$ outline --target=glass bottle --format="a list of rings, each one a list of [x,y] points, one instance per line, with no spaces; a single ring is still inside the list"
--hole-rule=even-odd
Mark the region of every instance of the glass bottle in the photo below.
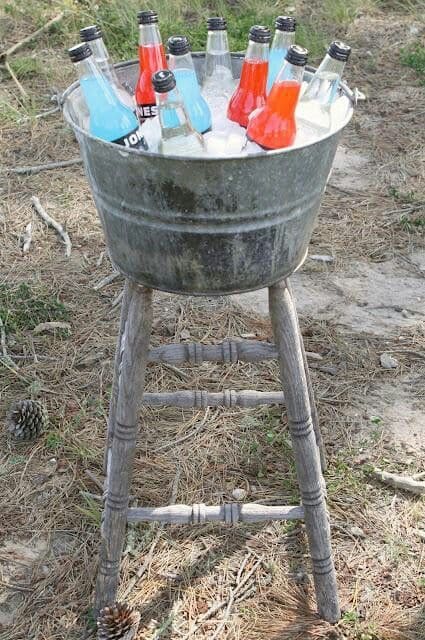
[[[297,45],[291,45],[287,52],[284,65],[280,71],[269,95],[265,106],[255,111],[250,118],[247,129],[247,138],[255,142],[265,149],[278,149],[290,146],[295,140],[296,132],[295,111],[299,97],[303,78],[304,68],[307,62],[308,51]]]
[[[111,84],[121,101],[133,110],[135,109],[135,103],[134,98],[123,86],[120,82],[111,61],[103,39],[102,31],[98,25],[91,25],[80,30],[80,38],[82,42],[89,43],[91,49],[95,60],[103,74]]]
[[[202,134],[211,129],[211,113],[208,105],[201,93],[190,51],[190,47],[188,39],[184,36],[176,36],[169,38],[167,43],[169,54],[168,67],[173,72],[179,92],[183,99],[191,124],[195,130]]]
[[[133,111],[122,103],[117,96],[111,85],[102,73],[94,59],[90,46],[86,43],[82,43],[69,49],[69,55],[76,68],[80,81],[80,85],[89,113],[89,132],[96,137],[130,148],[140,148],[147,149],[147,145],[140,131],[139,123]]]
[[[341,78],[346,63],[351,53],[351,47],[340,41],[333,41],[329,47],[327,53],[311,80],[301,98],[296,114],[298,118],[321,134],[326,134],[331,130],[332,124],[332,105],[336,99]]]
[[[275,33],[270,51],[269,66],[267,85],[267,93],[269,93],[276,78],[281,68],[285,61],[285,57],[288,49],[291,45],[295,43],[295,39],[296,21],[294,17],[286,16],[277,16],[275,23]]]
[[[207,19],[207,27],[208,31],[205,64],[205,73],[202,88],[204,95],[208,98],[223,97],[229,100],[234,91],[235,83],[233,76],[230,52],[227,31],[227,21],[222,17],[212,17]]]
[[[167,68],[167,64],[164,50],[158,25],[158,14],[154,11],[142,11],[138,13],[139,31],[139,51],[140,73],[136,87],[135,96],[139,118],[142,121],[147,118],[157,116],[157,109],[155,101],[155,94],[152,83],[152,75],[157,71]]]
[[[256,109],[265,105],[266,99],[266,86],[268,70],[269,46],[271,35],[270,31],[267,27],[256,25],[250,28],[249,37],[249,42],[242,68],[239,84],[229,102],[227,114],[229,119],[244,127],[248,125],[248,116]]]
[[[190,123],[182,98],[176,85],[176,80],[173,73],[168,70],[162,70],[154,74],[152,81],[154,87],[161,131],[161,140],[159,144],[159,151],[165,155],[197,156],[205,154],[205,145],[202,136],[194,130]]]

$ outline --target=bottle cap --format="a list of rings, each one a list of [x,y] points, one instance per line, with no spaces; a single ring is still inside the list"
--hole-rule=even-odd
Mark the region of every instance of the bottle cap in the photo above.
[[[174,89],[176,85],[176,81],[174,75],[171,71],[167,70],[162,70],[153,74],[152,78],[152,82],[154,89],[157,93],[166,93]]]
[[[259,43],[269,43],[271,39],[271,33],[268,27],[260,25],[255,25],[250,28],[249,35],[249,39],[254,42]]]
[[[153,24],[158,22],[158,16],[157,12],[150,10],[146,10],[138,12],[137,16],[138,20],[138,23],[142,25],[146,25]]]
[[[207,19],[207,27],[209,31],[220,30],[226,30],[227,28],[227,22],[225,18],[223,17],[211,17]]]
[[[167,46],[168,50],[171,55],[184,55],[190,52],[190,45],[187,36],[171,36],[167,42]]]
[[[298,45],[291,45],[288,49],[286,56],[285,55],[285,60],[290,63],[297,66],[305,66],[307,62],[308,56],[308,50]]]
[[[92,55],[92,51],[88,43],[83,42],[68,49],[68,53],[72,62],[75,63],[85,59]]]
[[[81,29],[80,32],[80,38],[82,42],[87,42],[101,38],[103,35],[101,30],[98,25],[92,25]]]
[[[351,47],[347,45],[341,41],[333,41],[329,47],[327,52],[329,56],[336,60],[346,62],[350,55],[351,51]]]
[[[280,31],[287,32],[295,32],[296,28],[296,20],[294,17],[286,16],[278,16],[275,21],[275,28]]]

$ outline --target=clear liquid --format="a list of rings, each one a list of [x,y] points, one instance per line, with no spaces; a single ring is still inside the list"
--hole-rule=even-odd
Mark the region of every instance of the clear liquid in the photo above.
[[[337,96],[340,80],[340,74],[330,71],[322,71],[318,70],[311,81],[302,98],[302,101],[313,100],[318,102],[324,106],[332,104]]]
[[[275,81],[277,76],[285,61],[285,57],[287,52],[287,48],[272,48],[270,52],[269,62],[269,66],[267,84],[267,94],[271,91],[272,86]]]
[[[138,121],[132,110],[121,103],[103,78],[104,77],[86,76],[81,78],[80,83],[90,114],[89,123],[89,130],[92,135],[108,141],[113,141],[119,139],[138,128]]]
[[[211,128],[211,113],[208,104],[202,96],[200,90],[195,71],[191,69],[181,69],[175,68],[174,74],[179,91],[183,99],[190,122],[194,129],[200,133],[204,133]]]
[[[230,98],[234,90],[234,86],[235,82],[233,78],[229,53],[221,51],[216,51],[212,50],[207,52],[206,60],[205,75],[203,86],[203,92],[214,97],[219,96]]]
[[[159,143],[159,152],[165,155],[184,155],[195,156],[204,155],[205,151],[205,145],[202,136],[192,128],[187,119],[186,113],[181,100],[174,100],[169,93],[167,101],[159,105],[159,117],[161,128],[161,139]]]

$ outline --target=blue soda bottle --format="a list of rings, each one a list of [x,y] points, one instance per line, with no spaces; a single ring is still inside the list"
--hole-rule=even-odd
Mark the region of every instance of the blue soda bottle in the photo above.
[[[119,99],[111,85],[100,70],[94,59],[90,46],[86,43],[82,43],[73,47],[68,51],[71,61],[75,64],[80,81],[81,90],[89,112],[89,132],[98,138],[130,148],[140,148],[147,149],[147,145],[141,132],[138,120],[131,108],[124,105]]]
[[[271,46],[269,60],[269,67],[267,85],[267,93],[269,93],[278,74],[285,61],[286,54],[289,48],[295,41],[296,19],[289,16],[280,16],[276,18],[275,27],[276,28],[274,38]]]
[[[169,54],[168,67],[173,72],[177,85],[177,87],[183,99],[191,124],[196,131],[202,134],[211,129],[211,113],[207,103],[201,94],[201,92],[190,51],[190,46],[188,40],[185,36],[176,36],[169,38],[167,43]]]

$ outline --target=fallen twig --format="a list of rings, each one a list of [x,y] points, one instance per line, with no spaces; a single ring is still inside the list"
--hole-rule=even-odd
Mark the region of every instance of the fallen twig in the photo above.
[[[9,355],[7,351],[6,333],[3,321],[0,316],[0,343],[2,354],[1,359],[5,365],[14,369],[18,369],[18,367]]]
[[[20,245],[22,249],[23,254],[27,253],[29,251],[32,241],[32,222],[30,222],[26,225],[24,233],[21,235],[20,240]]]
[[[66,257],[70,257],[72,248],[72,244],[69,236],[62,226],[47,213],[42,206],[38,197],[32,195],[31,202],[35,210],[40,217],[47,223],[47,225],[55,229],[56,231],[62,239],[65,245],[65,253]]]
[[[223,618],[224,624],[220,626],[219,633],[221,632],[226,623],[233,605],[240,595],[241,600],[246,598],[248,592],[251,596],[252,591],[251,587],[244,589],[245,586],[249,580],[265,559],[262,555],[255,563],[253,566],[239,582],[233,590],[230,590],[228,598],[213,605],[204,614],[200,615],[197,621],[187,634],[183,636],[182,640],[189,640],[192,635],[201,627],[203,623],[209,619],[222,608],[226,607],[226,611]],[[244,567],[249,556],[249,555],[242,561]],[[216,631],[211,639],[218,637],[217,630]],[[238,573],[238,578],[240,578],[240,570]]]
[[[112,283],[116,278],[120,276],[120,273],[117,271],[115,271],[110,274],[102,279],[96,284],[92,287],[94,291],[98,291],[104,287]]]
[[[158,453],[159,451],[163,451],[168,449],[173,448],[189,439],[195,437],[202,429],[206,421],[209,414],[209,407],[206,407],[205,414],[203,418],[196,428],[184,436],[178,439],[164,444],[154,449],[153,453]]]
[[[0,61],[2,61],[14,53],[35,38],[55,24],[59,22],[66,14],[66,12],[61,12],[38,29],[24,38],[20,41],[11,46],[5,51],[0,53]]]
[[[374,477],[384,483],[396,488],[411,492],[417,495],[425,495],[425,483],[417,479],[418,477],[422,477],[422,473],[412,477],[408,476],[404,476],[383,471],[374,467],[373,472]]]
[[[53,332],[57,330],[62,330],[71,331],[71,324],[66,322],[54,321],[48,321],[43,323],[38,324],[33,330],[34,334],[40,334],[46,332]]]
[[[34,174],[46,170],[51,170],[53,169],[67,167],[82,163],[82,158],[75,158],[73,159],[67,160],[44,164],[39,165],[29,166],[13,167],[6,169],[5,173],[14,173],[19,175],[28,174]]]
[[[28,96],[28,94],[18,79],[10,65],[7,59],[5,59],[3,64],[5,68],[16,85],[23,98],[26,99]]]
[[[113,300],[111,304],[111,307],[114,308],[121,303],[124,295],[124,289],[118,293]]]

